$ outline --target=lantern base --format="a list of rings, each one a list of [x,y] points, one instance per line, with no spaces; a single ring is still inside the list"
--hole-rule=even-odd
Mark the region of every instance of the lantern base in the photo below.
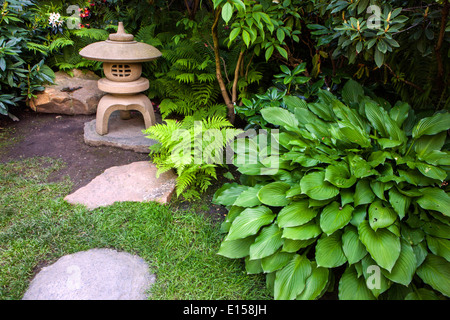
[[[100,135],[106,135],[108,132],[108,124],[110,115],[116,110],[120,110],[123,115],[126,115],[131,110],[139,111],[143,116],[145,125],[145,129],[156,123],[154,111],[150,100],[145,94],[140,94],[128,96],[121,96],[106,94],[99,102],[97,109],[96,120],[96,132]]]

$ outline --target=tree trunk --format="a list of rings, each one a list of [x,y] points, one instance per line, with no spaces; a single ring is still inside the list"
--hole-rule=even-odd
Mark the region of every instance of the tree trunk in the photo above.
[[[219,46],[219,41],[218,36],[217,27],[221,14],[221,9],[217,9],[215,12],[215,17],[214,22],[212,26],[212,35],[214,47],[215,60],[216,70],[216,77],[218,81],[222,96],[227,107],[227,116],[229,121],[233,124],[235,120],[234,105],[233,101],[231,100],[222,76],[222,72],[221,68]]]
[[[440,31],[437,43],[435,47],[435,52],[438,66],[438,70],[437,74],[436,83],[437,86],[441,92],[445,88],[444,83],[444,67],[442,57],[442,50],[441,50],[444,40],[446,26],[449,13],[450,5],[449,1],[447,0],[444,2],[444,6],[442,10],[442,15],[441,20]]]

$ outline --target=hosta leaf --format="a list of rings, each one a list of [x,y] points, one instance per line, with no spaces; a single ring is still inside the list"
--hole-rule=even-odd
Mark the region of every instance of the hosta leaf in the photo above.
[[[261,204],[257,196],[257,194],[261,188],[260,186],[258,187],[252,187],[244,191],[239,195],[234,203],[235,206],[246,207],[252,207],[257,206]]]
[[[436,220],[433,220],[424,224],[423,223],[422,229],[426,234],[437,237],[446,239],[450,239],[450,226],[446,224],[444,224]]]
[[[319,298],[326,288],[328,284],[329,276],[329,270],[326,268],[318,267],[312,262],[312,271],[306,282],[305,288],[300,295],[297,296],[296,300],[313,300]]]
[[[423,136],[416,140],[414,145],[414,149],[417,154],[418,158],[420,159],[428,154],[433,151],[440,151],[442,148],[444,146],[447,134],[446,132],[441,132],[441,133],[434,135],[427,135]]]
[[[261,259],[252,260],[251,261],[249,256],[248,255],[245,259],[245,268],[247,272],[247,274],[258,274],[263,272],[262,266]]]
[[[450,113],[437,113],[430,117],[425,118],[421,119],[413,129],[412,134],[413,138],[418,138],[424,135],[431,135],[450,129]]]
[[[270,255],[274,253],[282,246],[283,242],[282,235],[282,231],[275,222],[274,224],[267,227],[264,227],[256,238],[255,242],[250,247],[250,260],[261,259]]]
[[[232,240],[244,238],[256,234],[262,226],[269,224],[272,222],[276,215],[272,213],[270,209],[264,206],[261,206],[253,208],[248,208],[241,212],[237,218],[235,218],[230,228],[230,230],[226,240]]]
[[[433,254],[443,257],[445,259],[450,262],[450,240],[434,237],[427,235],[426,238],[428,247]]]
[[[251,236],[246,238],[234,240],[226,240],[222,242],[219,250],[218,254],[232,259],[243,258],[249,255],[250,246],[255,242],[255,236]]]
[[[325,200],[330,199],[334,197],[339,193],[339,189],[323,179],[325,179],[325,173],[322,171],[317,171],[312,173],[307,174],[301,179],[300,184],[301,189],[304,194],[306,194],[313,199],[318,200]]]
[[[404,102],[397,102],[393,108],[389,111],[389,116],[396,122],[399,127],[401,127],[404,121],[408,118],[409,112],[411,108],[409,104]]]
[[[376,231],[379,228],[385,228],[389,226],[394,223],[397,218],[396,212],[390,207],[384,206],[382,200],[377,200],[369,206],[368,212],[369,214],[369,223],[372,229]]]
[[[403,285],[408,286],[412,279],[416,271],[416,257],[412,248],[406,241],[402,239],[401,242],[401,251],[398,259],[395,264],[390,273],[382,271],[384,276],[390,280],[394,282],[399,283]]]
[[[281,210],[278,215],[277,220],[278,225],[282,228],[286,227],[290,227],[302,225],[312,220],[318,214],[318,210],[313,208],[309,208],[309,204],[308,200],[302,200],[300,201],[292,202]]]
[[[344,230],[342,237],[342,248],[345,255],[349,263],[349,264],[353,264],[359,261],[367,255],[367,251],[366,249],[360,240],[358,233],[356,228],[352,226],[347,226]]]
[[[322,231],[319,226],[314,222],[316,221],[311,221],[303,225],[295,227],[287,227],[283,229],[283,232],[282,237],[294,240],[307,240],[316,237],[322,233]]]
[[[315,242],[316,240],[315,238],[304,240],[294,240],[286,238],[285,237],[282,249],[283,252],[296,252],[301,249],[306,247]]]
[[[338,231],[329,236],[325,236],[318,240],[316,247],[315,257],[317,262],[318,266],[330,268],[338,267],[348,261],[347,260],[342,248],[341,236],[342,232]]]
[[[278,181],[266,185],[260,189],[257,195],[258,199],[264,204],[271,206],[283,206],[287,205],[290,201],[286,196],[286,192],[290,189],[290,185],[283,182]]]
[[[351,79],[347,81],[342,90],[342,98],[345,103],[349,104],[354,103],[358,103],[364,96],[364,91],[363,87],[356,81]]]
[[[389,201],[393,208],[399,216],[401,221],[405,215],[411,203],[411,198],[407,196],[406,196],[398,191],[397,188],[391,188],[389,191]]]
[[[350,154],[348,157],[351,174],[357,178],[362,178],[367,177],[373,175],[378,175],[377,171],[372,168],[367,161],[364,160],[361,156],[357,155]]]
[[[311,275],[312,269],[310,261],[304,256],[298,255],[294,255],[291,261],[282,269],[276,272],[276,276],[274,286],[274,298],[277,300],[293,300],[304,290],[306,283],[307,278]]]
[[[425,176],[428,177],[432,179],[436,179],[441,181],[445,180],[447,176],[447,172],[445,170],[435,166],[429,164],[418,162],[415,163],[417,169]]]
[[[381,229],[374,231],[370,226],[368,221],[364,221],[359,225],[358,230],[359,238],[364,245],[371,256],[377,263],[381,267],[389,271],[391,271],[400,254],[401,248],[400,239],[395,235],[386,229]]]
[[[422,288],[420,288],[408,294],[405,298],[405,300],[440,300],[438,295],[433,291],[428,289]]]
[[[264,272],[267,273],[273,272],[278,270],[282,268],[292,259],[293,255],[293,253],[283,252],[279,251],[267,257],[266,257],[261,260],[261,264]]]
[[[433,254],[428,254],[425,260],[422,264],[417,270],[417,274],[425,283],[429,285],[434,289],[440,292],[450,298],[450,262],[441,257],[437,256]]]
[[[241,193],[249,188],[248,186],[240,185],[237,183],[226,183],[215,193],[212,202],[215,204],[221,204],[226,206],[229,205],[233,205],[234,203]]]
[[[348,266],[341,278],[339,282],[339,300],[375,300],[374,296],[366,284],[364,277],[360,277],[359,278],[354,266]]]
[[[329,182],[335,186],[341,188],[350,188],[356,181],[356,177],[351,175],[349,170],[347,164],[343,163],[340,163],[335,165],[330,165],[326,168],[325,175],[325,180]]]
[[[437,188],[425,188],[420,190],[423,194],[423,196],[417,199],[417,203],[424,209],[437,211],[449,217],[450,217],[450,197],[444,190]]]
[[[353,207],[349,205],[346,205],[342,208],[339,203],[334,201],[323,209],[320,218],[320,226],[323,231],[329,235],[337,230],[342,228],[348,224],[351,220],[353,211]]]
[[[355,189],[354,200],[354,205],[357,206],[363,204],[368,204],[372,202],[375,198],[375,195],[372,190],[370,186],[370,184],[368,180],[359,180],[356,185]]]
[[[265,108],[260,111],[264,119],[272,124],[281,126],[289,130],[294,131],[298,129],[299,122],[293,114],[287,110],[279,107],[268,107],[270,108]]]

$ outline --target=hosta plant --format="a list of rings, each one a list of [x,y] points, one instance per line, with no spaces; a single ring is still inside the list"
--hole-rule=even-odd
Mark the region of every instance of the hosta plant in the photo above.
[[[268,168],[267,158],[251,162],[240,161],[235,163],[242,175],[239,183],[228,183],[221,187],[214,196],[214,202],[228,207],[229,212],[222,226],[225,236],[218,253],[229,258],[244,258],[247,273],[265,273],[268,285],[273,291],[274,299],[317,299],[337,287],[339,299],[436,299],[450,296],[450,197],[447,183],[450,161],[447,141],[447,131],[450,127],[450,113],[439,113],[419,119],[408,104],[399,102],[392,106],[383,99],[366,96],[363,88],[352,80],[344,86],[341,100],[326,91],[321,91],[317,102],[307,103],[296,96],[285,99],[288,108],[272,107],[262,109],[261,114],[267,122],[279,127],[279,135],[272,135],[279,146],[279,162],[277,168]],[[236,158],[245,154],[257,154],[262,151],[255,138],[248,137],[235,147]]]

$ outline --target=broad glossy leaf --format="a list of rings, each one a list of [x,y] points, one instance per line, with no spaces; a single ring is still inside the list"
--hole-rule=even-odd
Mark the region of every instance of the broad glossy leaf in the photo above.
[[[399,127],[401,127],[404,121],[408,118],[409,112],[411,108],[409,104],[404,102],[397,102],[393,108],[389,111],[389,116],[396,122]]]
[[[237,183],[226,183],[215,193],[212,202],[215,204],[221,204],[226,206],[229,205],[233,205],[234,203],[241,193],[249,188],[248,186],[240,185]]]
[[[417,203],[424,209],[437,211],[449,217],[450,217],[450,197],[444,190],[437,188],[425,188],[420,190],[423,194],[423,196],[417,199]]]
[[[417,169],[425,176],[430,178],[432,179],[436,179],[441,181],[445,180],[447,176],[447,172],[445,170],[435,166],[426,163],[416,162],[415,164]]]
[[[359,225],[358,230],[359,238],[364,245],[371,256],[377,263],[381,267],[389,271],[391,271],[400,254],[401,248],[400,239],[387,229],[379,229],[375,232],[369,225],[368,221],[364,221]]]
[[[319,266],[328,268],[332,268],[340,266],[346,262],[347,260],[342,248],[341,236],[342,232],[338,231],[329,236],[325,236],[319,239],[316,246],[315,258],[318,265]]]
[[[356,181],[356,177],[351,175],[348,166],[345,162],[341,162],[335,165],[330,165],[326,168],[325,173],[325,180],[329,182],[335,186],[341,188],[350,188]]]
[[[306,240],[311,239],[316,237],[322,233],[322,231],[319,226],[314,222],[316,221],[311,221],[303,225],[295,227],[287,227],[283,229],[283,232],[282,237],[294,240]]]
[[[293,202],[288,205],[281,210],[278,215],[277,220],[278,225],[282,228],[287,227],[292,227],[302,225],[312,220],[318,214],[318,210],[313,208],[309,208],[309,204],[308,200],[302,200]]]
[[[231,4],[227,2],[223,7],[222,10],[222,17],[224,21],[228,24],[228,23],[232,16],[233,12],[233,8]]]
[[[319,298],[320,296],[328,286],[329,276],[329,271],[327,268],[317,267],[315,263],[312,263],[312,271],[306,282],[305,288],[300,295],[297,296],[296,300],[313,300]]]
[[[399,216],[401,221],[405,215],[411,203],[411,198],[401,193],[395,188],[394,187],[389,190],[389,201],[393,208]]]
[[[274,298],[277,300],[293,300],[304,290],[306,283],[307,278],[311,275],[312,269],[310,261],[304,256],[298,255],[294,255],[291,261],[282,269],[276,272],[276,276],[274,286]]]
[[[410,293],[405,297],[405,300],[440,300],[439,296],[433,291],[428,289],[422,288],[417,289],[417,290]]]
[[[322,171],[317,171],[312,173],[307,174],[301,179],[300,184],[303,193],[306,194],[313,199],[318,200],[325,200],[330,199],[334,197],[339,194],[339,189],[331,184],[325,180],[325,173]]]
[[[397,214],[392,208],[388,206],[384,206],[382,200],[376,200],[370,205],[368,210],[369,216],[369,223],[372,229],[376,231],[379,228],[385,228],[389,226],[395,222],[397,218]]]
[[[269,224],[272,222],[276,215],[272,213],[270,209],[264,206],[261,206],[253,208],[248,208],[241,212],[238,217],[235,218],[230,228],[230,230],[226,240],[232,240],[244,238],[256,234],[262,226]]]
[[[248,255],[245,259],[245,268],[247,272],[247,274],[259,274],[263,272],[262,266],[261,259],[252,260],[251,261],[249,256]]]
[[[259,187],[252,187],[242,192],[238,197],[234,203],[235,206],[246,207],[252,207],[257,206],[261,204],[257,196],[258,193],[261,188],[261,186],[257,186]]]
[[[394,282],[399,283],[403,285],[408,286],[412,279],[416,271],[416,266],[417,262],[416,257],[412,248],[406,241],[402,239],[401,242],[401,251],[399,257],[390,273],[382,271],[384,276]]]
[[[434,237],[427,235],[426,238],[428,247],[433,254],[443,257],[445,259],[450,262],[450,240]]]
[[[431,135],[450,129],[450,113],[446,112],[447,113],[436,113],[435,115],[421,119],[413,129],[412,134],[413,138],[418,138],[424,135]]]
[[[266,257],[261,260],[261,264],[264,272],[266,273],[270,273],[278,270],[284,267],[288,262],[292,260],[294,254],[292,253],[278,251],[270,256]]]
[[[444,145],[446,139],[447,133],[445,132],[441,132],[441,133],[434,135],[427,135],[423,136],[416,140],[414,145],[414,149],[417,154],[418,158],[421,159],[433,151],[440,151]]]
[[[372,190],[370,186],[370,184],[368,180],[359,180],[356,185],[355,189],[354,200],[354,205],[357,206],[364,204],[368,204],[372,202],[375,198],[375,195]]]
[[[292,187],[288,184],[283,182],[278,181],[276,182],[270,183],[266,185],[260,189],[257,195],[258,199],[264,204],[271,206],[283,206],[287,205],[290,201],[286,196],[287,191]]]
[[[282,246],[283,242],[282,235],[282,231],[275,222],[274,224],[264,227],[256,238],[255,242],[250,246],[250,259],[253,260],[257,259],[261,259],[270,255],[274,253]]]
[[[290,252],[294,253],[303,248],[305,248],[316,241],[316,239],[315,238],[304,240],[294,240],[286,238],[284,238],[284,241],[282,249],[283,252]]]
[[[339,282],[339,300],[375,300],[374,296],[367,286],[364,277],[360,277],[359,278],[354,266],[348,266],[341,278]]]
[[[294,131],[298,129],[299,122],[293,114],[287,110],[279,107],[268,107],[270,108],[265,108],[260,111],[264,119],[272,124],[281,126],[289,130]]]
[[[344,230],[342,237],[342,248],[345,255],[349,263],[349,264],[353,264],[359,261],[367,255],[367,251],[362,243],[359,238],[358,232],[356,228],[352,226],[347,226]]]
[[[249,255],[250,246],[255,242],[255,236],[251,236],[246,238],[234,240],[226,240],[222,242],[219,250],[218,254],[232,259],[243,258]]]
[[[437,256],[433,254],[428,254],[425,260],[422,264],[417,270],[417,274],[425,283],[429,285],[434,289],[440,292],[450,298],[450,262],[441,257]]]
[[[347,81],[342,90],[342,98],[345,103],[349,104],[354,103],[358,103],[364,96],[364,91],[363,87],[356,81],[351,79]]]
[[[354,208],[349,205],[345,205],[343,208],[338,202],[334,201],[323,209],[320,217],[320,226],[323,231],[328,235],[344,227],[350,222]]]

